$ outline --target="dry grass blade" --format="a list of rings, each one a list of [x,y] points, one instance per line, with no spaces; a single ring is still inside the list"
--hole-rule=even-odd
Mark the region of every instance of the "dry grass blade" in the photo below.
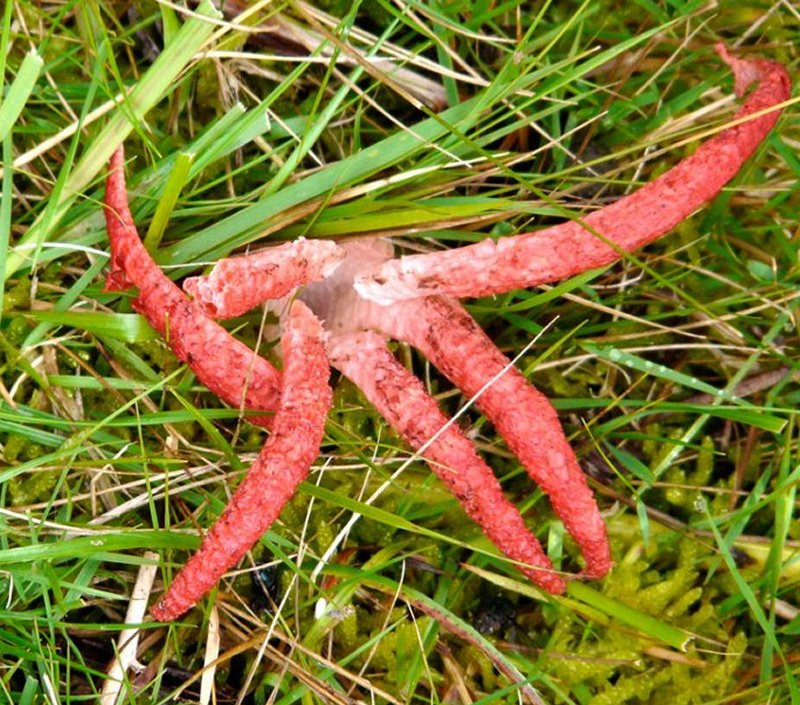
[[[130,671],[144,669],[137,659],[140,636],[140,627],[122,629],[117,640],[117,652],[107,672],[100,700],[101,705],[116,705],[120,700]],[[143,623],[146,613],[158,567],[158,554],[151,552],[145,552],[142,557],[146,562],[140,566],[135,583],[132,589],[125,618],[126,624],[137,625]]]

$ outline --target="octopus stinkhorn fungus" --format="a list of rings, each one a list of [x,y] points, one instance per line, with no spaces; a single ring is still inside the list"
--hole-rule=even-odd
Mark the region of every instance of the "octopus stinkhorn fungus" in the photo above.
[[[191,607],[252,545],[273,522],[317,455],[331,393],[327,385],[328,363],[352,380],[387,420],[428,463],[491,540],[535,583],[551,593],[564,592],[565,576],[557,572],[488,467],[459,428],[448,421],[421,383],[396,361],[385,341],[390,337],[413,345],[480,407],[542,490],[585,556],[585,576],[602,578],[612,565],[604,521],[551,405],[511,364],[453,297],[483,296],[561,279],[606,264],[662,235],[717,194],[772,129],[791,90],[788,74],[780,64],[762,59],[739,59],[716,47],[733,71],[737,95],[757,83],[730,126],[699,147],[695,153],[641,189],[581,219],[534,232],[433,254],[394,258],[391,242],[375,238],[336,243],[302,240],[252,255],[223,260],[207,278],[190,278],[183,284],[191,299],[161,273],[140,242],[128,208],[121,148],[112,159],[106,194],[106,219],[112,254],[109,288],[139,288],[135,305],[209,389],[229,404],[276,414],[253,419],[272,430],[268,442],[216,525],[152,611],[159,620],[172,620]],[[269,299],[282,298],[303,284],[285,320],[283,338],[285,360],[283,373],[233,338],[211,319],[235,316]]]

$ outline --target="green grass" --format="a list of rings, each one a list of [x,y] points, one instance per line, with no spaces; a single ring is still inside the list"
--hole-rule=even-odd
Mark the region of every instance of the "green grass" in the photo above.
[[[207,2],[191,18],[172,6],[138,1],[129,15],[115,16],[124,3],[6,3],[0,33],[2,180],[0,204],[0,271],[4,272],[0,334],[0,701],[25,704],[98,702],[140,569],[159,562],[151,602],[216,520],[264,435],[203,389],[132,309],[130,296],[103,292],[108,247],[100,205],[106,160],[124,139],[132,212],[158,262],[177,279],[250,244],[381,232],[409,250],[451,248],[486,237],[524,232],[618,198],[686,156],[735,111],[731,77],[712,49],[714,42],[783,62],[797,76],[798,14],[789,4],[764,2],[498,3],[321,2],[334,21],[301,3],[258,4],[247,15],[218,19]],[[800,526],[794,516],[798,478],[798,244],[800,111],[792,101],[772,134],[719,197],[665,238],[619,264],[554,285],[468,302],[470,310],[501,349],[552,399],[606,515],[616,566],[604,582],[573,584],[564,598],[543,597],[495,550],[449,494],[347,382],[333,376],[337,396],[322,451],[309,479],[249,557],[180,622],[164,628],[147,620],[139,633],[140,675],[129,669],[118,702],[489,703],[731,703],[798,702]],[[490,425],[472,409],[459,418],[559,567],[578,570],[576,547]],[[398,355],[454,415],[466,401],[413,351],[397,345]],[[259,339],[260,313],[235,321],[235,335],[252,346]],[[371,56],[395,56],[412,75],[389,75]],[[284,23],[266,47],[254,30],[270,22]],[[276,56],[292,33],[292,57]]]

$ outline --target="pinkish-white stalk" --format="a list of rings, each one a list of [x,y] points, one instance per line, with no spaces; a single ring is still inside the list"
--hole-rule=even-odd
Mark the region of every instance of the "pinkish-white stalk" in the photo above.
[[[759,84],[733,119],[734,124],[700,146],[694,154],[636,192],[584,217],[581,222],[575,221],[497,241],[486,240],[477,244],[439,253],[409,256],[389,261],[356,281],[356,289],[364,297],[385,305],[397,300],[444,294],[459,298],[483,296],[560,280],[609,263],[665,234],[715,196],[736,174],[773,127],[781,112],[776,106],[789,99],[791,87],[787,70],[778,63],[759,59],[745,60],[731,56],[720,44],[716,49],[734,72],[736,93],[740,96],[753,81]]]
[[[442,297],[428,298],[398,303],[388,309],[397,311],[396,315],[385,318],[384,333],[413,344],[446,376],[469,397],[477,396],[476,405],[489,419],[524,466],[530,476],[548,496],[552,507],[580,548],[587,564],[586,575],[600,578],[610,570],[611,562],[606,529],[595,500],[571,448],[565,437],[556,413],[546,397],[533,387],[495,346],[466,311],[455,301]]]
[[[395,360],[382,338],[375,333],[365,332],[337,336],[328,343],[328,352],[331,363],[358,386],[375,407],[415,450],[420,450],[429,465],[461,503],[466,513],[508,557],[522,564],[520,568],[532,581],[551,593],[562,593],[566,587],[563,578],[554,572],[538,541],[528,529],[516,508],[505,496],[492,471],[477,454],[472,444],[454,424],[450,425],[434,399],[427,393],[419,380]]]
[[[208,276],[187,278],[182,287],[208,315],[216,319],[222,319],[238,316],[266,301],[281,298],[299,286],[326,278],[335,270],[344,257],[344,251],[335,242],[327,240],[310,240],[300,237],[295,241],[254,253],[220,260]]]
[[[298,301],[292,306],[282,339],[285,363],[281,399],[269,439],[217,522],[206,535],[198,552],[194,554],[176,577],[167,593],[152,610],[153,617],[162,621],[175,619],[196,603],[222,576],[226,571],[237,563],[273,523],[302,480],[307,476],[310,466],[317,457],[332,396],[328,383],[329,369],[323,343],[323,330],[320,322],[306,306]]]

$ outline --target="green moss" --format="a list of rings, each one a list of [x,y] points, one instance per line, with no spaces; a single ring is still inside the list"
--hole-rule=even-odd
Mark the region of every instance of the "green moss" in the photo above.
[[[341,380],[334,390],[334,397],[330,417],[349,437],[356,439],[377,438],[379,432],[385,438],[387,429],[383,420],[363,396],[356,386],[347,380]],[[389,431],[391,437],[393,432]]]
[[[363,640],[359,635],[358,610],[354,609],[350,609],[344,618],[335,626],[335,638],[337,645],[346,652],[351,652],[360,646]]]
[[[385,613],[380,624],[371,632],[370,637],[377,638],[376,646],[370,654],[369,664],[371,668],[384,671],[384,678],[390,682],[396,682],[403,665],[409,662],[420,650],[420,634],[424,633],[430,622],[430,618],[425,616],[419,617],[413,621],[408,621],[406,610],[402,608],[397,608],[392,611],[387,622]],[[391,626],[397,624],[395,628],[387,632],[386,625]]]
[[[664,482],[677,485],[666,489],[665,497],[669,503],[687,510],[692,510],[699,498],[704,497],[703,490],[710,483],[714,465],[714,444],[712,438],[708,436],[703,436],[694,469],[688,471],[682,466],[674,466],[668,469],[664,476]]]
[[[639,703],[699,705],[715,701],[734,691],[748,640],[742,633],[731,638],[719,611],[720,597],[730,591],[736,595],[736,584],[725,571],[718,571],[708,580],[705,569],[713,555],[708,546],[689,537],[678,537],[667,531],[656,534],[646,549],[632,534],[628,534],[627,550],[614,569],[613,578],[606,583],[606,595],[687,632],[725,644],[725,650],[709,649],[705,641],[690,642],[686,654],[675,654],[675,659],[667,660],[648,654],[651,643],[626,629],[614,628],[595,632],[567,613],[558,613],[547,652],[553,654],[549,669],[563,684],[572,688],[574,697],[590,705],[606,705],[612,703]],[[708,471],[708,466],[696,469],[699,478]],[[755,578],[745,571],[745,580]]]
[[[649,702],[651,694],[656,684],[652,674],[646,673],[624,678],[589,700],[589,705],[615,705],[628,702],[635,698],[641,702]]]
[[[13,506],[22,506],[44,501],[50,497],[60,472],[54,469],[38,469],[21,476],[17,475],[12,477],[8,480],[7,487]],[[45,449],[40,444],[32,442],[27,437],[12,433],[7,436],[3,449],[3,461],[9,465],[25,462],[36,459],[45,453]]]
[[[322,521],[316,528],[314,539],[314,545],[319,554],[322,555],[328,547],[332,544],[335,537],[334,527],[328,521]]]
[[[27,443],[27,439],[19,434],[9,434],[6,441],[3,454],[5,462],[10,465],[17,462],[24,451]]]
[[[19,316],[11,318],[4,327],[4,338],[8,346],[20,346],[32,328],[32,323],[25,317]],[[17,357],[11,353],[11,349],[3,345],[2,350],[5,359],[11,366]]]
[[[57,470],[48,469],[36,471],[24,477],[15,476],[9,479],[8,484],[9,492],[13,506],[23,506],[44,501],[50,497],[59,475]]]
[[[30,306],[31,281],[28,277],[22,277],[14,285],[5,290],[3,300],[3,312],[9,312],[15,310],[27,310]]]
[[[474,673],[473,679],[478,681],[481,688],[486,692],[492,692],[501,686],[499,674],[494,665],[485,652],[471,645],[463,649],[459,655],[459,662],[466,665],[465,670],[467,674]]]

